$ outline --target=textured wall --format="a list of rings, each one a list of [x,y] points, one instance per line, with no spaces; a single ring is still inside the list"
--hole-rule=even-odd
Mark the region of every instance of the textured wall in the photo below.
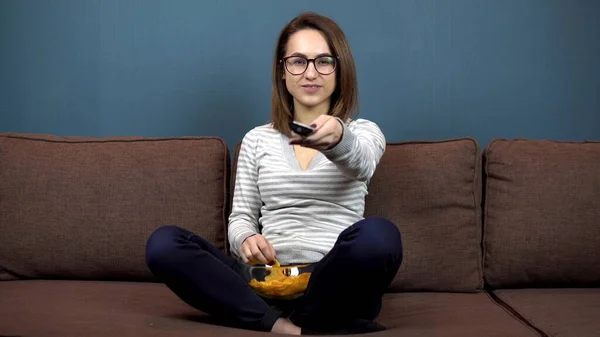
[[[188,135],[214,135],[223,137],[231,146],[254,126],[268,121],[270,110],[270,66],[275,40],[280,29],[294,16],[304,10],[312,10],[333,17],[347,33],[357,63],[362,116],[380,124],[389,141],[473,136],[483,146],[494,137],[519,137],[576,140],[600,138],[600,1],[514,0],[329,1],[149,0],[3,0],[0,4],[0,131],[102,136],[113,135],[167,136]]]

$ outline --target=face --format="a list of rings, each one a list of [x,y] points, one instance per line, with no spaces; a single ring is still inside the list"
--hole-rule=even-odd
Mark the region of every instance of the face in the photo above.
[[[322,110],[323,114],[329,110],[330,98],[335,89],[336,83],[336,75],[337,67],[331,51],[325,38],[318,30],[306,29],[297,32],[290,36],[286,48],[285,57],[292,56],[302,56],[308,59],[317,59],[313,62],[297,57],[293,57],[283,61],[284,65],[283,77],[288,91],[294,98],[294,103],[295,111],[304,110]],[[301,73],[305,67],[305,71]]]

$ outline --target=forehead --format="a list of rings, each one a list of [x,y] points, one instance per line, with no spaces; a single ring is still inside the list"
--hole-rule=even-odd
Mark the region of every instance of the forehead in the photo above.
[[[286,54],[289,55],[297,53],[311,57],[319,54],[330,53],[331,52],[326,39],[323,34],[319,31],[311,29],[305,29],[297,32],[290,36],[286,46]]]

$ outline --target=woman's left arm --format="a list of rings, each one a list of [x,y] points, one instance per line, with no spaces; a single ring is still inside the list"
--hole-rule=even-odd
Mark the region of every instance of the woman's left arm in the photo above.
[[[298,136],[293,137],[291,143],[320,150],[330,161],[337,165],[338,169],[347,176],[360,181],[368,181],[372,176],[385,150],[387,140],[376,123],[362,119],[354,120],[352,129],[338,118],[327,115],[322,115],[314,121],[315,132],[304,139]]]

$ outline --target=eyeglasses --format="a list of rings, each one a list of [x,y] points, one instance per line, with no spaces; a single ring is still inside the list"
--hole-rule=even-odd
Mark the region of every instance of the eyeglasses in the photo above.
[[[285,68],[290,74],[295,75],[300,75],[304,73],[307,69],[310,62],[314,62],[313,63],[317,72],[323,75],[328,75],[334,72],[336,68],[337,62],[337,58],[333,56],[328,55],[324,55],[313,59],[309,59],[305,57],[301,56],[288,56],[283,58],[282,61],[284,64]]]

